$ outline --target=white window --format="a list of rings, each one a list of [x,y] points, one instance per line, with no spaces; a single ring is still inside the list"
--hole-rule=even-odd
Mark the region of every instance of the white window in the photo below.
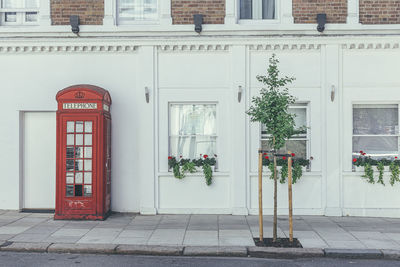
[[[216,154],[217,127],[216,126],[216,104],[188,104],[170,104],[169,109],[169,155],[177,157],[190,158],[190,159],[199,158],[200,154],[205,155],[212,155]]]
[[[39,0],[0,0],[0,19],[1,17],[0,24],[3,25],[37,25],[39,21]]]
[[[118,10],[118,24],[127,24],[137,22],[154,21],[158,20],[158,0],[118,0],[117,8]]]
[[[278,151],[278,153],[286,153],[289,151],[296,154],[296,158],[308,159],[309,149],[309,140],[310,142],[309,134],[308,111],[308,106],[305,104],[297,104],[299,105],[294,105],[289,108],[289,112],[296,115],[295,120],[295,124],[297,129],[299,130],[298,133],[288,140],[286,142],[285,146]],[[261,127],[261,146],[263,150],[272,150],[268,143],[270,136],[266,133],[264,124]]]
[[[240,19],[255,20],[271,20],[276,19],[276,0],[239,0],[240,2]]]
[[[354,104],[353,109],[353,157],[359,156],[361,150],[367,155],[377,159],[382,158],[392,158],[399,155],[399,111],[397,103],[392,105],[388,104],[375,105],[373,104]]]

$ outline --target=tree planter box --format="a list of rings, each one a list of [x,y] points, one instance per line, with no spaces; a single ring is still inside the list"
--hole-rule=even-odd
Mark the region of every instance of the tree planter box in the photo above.
[[[196,172],[194,173],[203,173],[203,168],[201,167],[194,167],[196,168]],[[216,166],[211,166],[212,171],[215,172],[219,170],[214,167]],[[169,167],[168,172],[173,172],[173,170],[174,169],[170,168]],[[185,174],[189,174],[191,173],[187,173]]]

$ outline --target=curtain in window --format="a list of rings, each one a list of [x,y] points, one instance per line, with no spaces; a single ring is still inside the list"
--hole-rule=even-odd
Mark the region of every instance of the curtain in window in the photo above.
[[[252,19],[252,0],[241,0],[240,3],[240,19]]]
[[[275,0],[262,0],[262,18],[265,19],[274,19],[275,17]]]

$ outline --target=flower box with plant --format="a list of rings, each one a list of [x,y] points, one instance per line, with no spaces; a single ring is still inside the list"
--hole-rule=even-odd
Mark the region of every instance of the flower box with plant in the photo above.
[[[297,182],[302,176],[304,172],[306,172],[308,167],[310,163],[310,160],[301,158],[296,158],[294,153],[292,153],[292,157],[293,174],[292,178],[293,184]],[[277,159],[277,175],[281,174],[279,181],[281,184],[285,183],[288,176],[288,163],[286,157],[282,157]],[[274,163],[266,153],[264,153],[263,158],[263,167],[266,171],[270,173],[270,179],[274,179],[273,173],[274,169]]]
[[[217,155],[214,154],[214,157],[210,157],[207,155],[200,155],[200,158],[194,159],[186,159],[180,156],[178,160],[175,156],[168,156],[168,162],[169,170],[172,170],[175,178],[179,179],[183,179],[187,173],[192,173],[203,172],[206,180],[207,185],[212,185],[212,175],[215,170]]]
[[[384,158],[380,159],[374,159],[369,156],[364,152],[360,151],[358,157],[352,159],[353,165],[353,169],[358,172],[363,172],[365,173],[361,176],[367,180],[367,182],[372,184],[377,183],[385,185],[384,180],[384,172],[390,172],[390,176],[389,183],[393,186],[396,182],[400,182],[399,173],[400,175],[400,161],[396,155],[393,160]],[[378,171],[378,175],[376,178],[373,172]]]

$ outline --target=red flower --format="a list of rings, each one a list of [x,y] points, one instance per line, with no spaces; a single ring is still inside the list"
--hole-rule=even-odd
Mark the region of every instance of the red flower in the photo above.
[[[182,158],[182,155],[180,155],[180,158]]]
[[[269,156],[265,156],[265,159],[269,159]]]
[[[203,155],[204,159],[208,158],[208,155],[204,155],[204,157]]]
[[[267,153],[263,153],[264,156],[268,154]]]
[[[395,156],[395,160],[396,159],[399,157]]]
[[[214,157],[217,157],[216,153],[215,155],[214,153]]]
[[[294,157],[295,157],[295,153],[291,153],[291,156]]]
[[[172,160],[172,156],[168,156],[169,161],[171,158]]]
[[[284,160],[286,160],[286,157],[284,156],[281,158]]]
[[[355,157],[353,160],[354,164],[357,160]]]
[[[362,150],[358,153],[363,154],[364,152]]]

